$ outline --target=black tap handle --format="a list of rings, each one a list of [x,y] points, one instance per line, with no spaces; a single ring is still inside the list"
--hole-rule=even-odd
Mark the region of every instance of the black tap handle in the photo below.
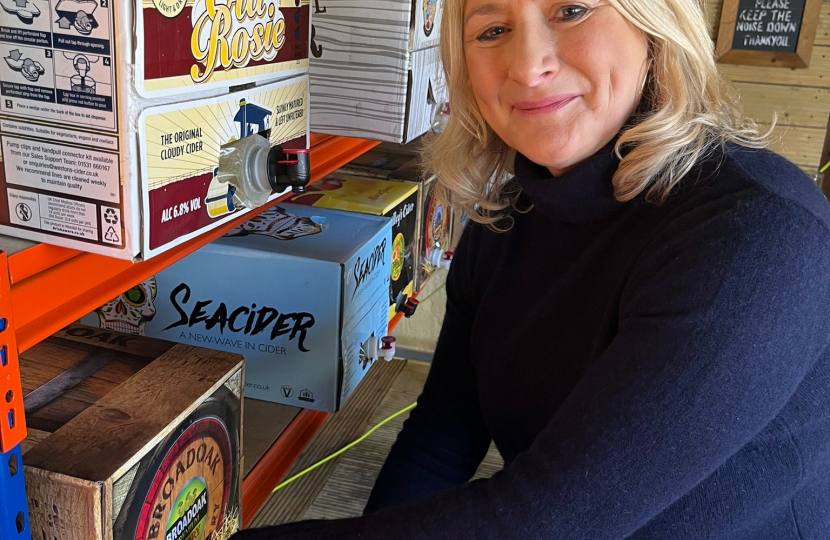
[[[293,193],[303,193],[310,180],[310,171],[309,150],[301,149],[284,149],[280,146],[273,146],[270,150],[268,156],[268,182],[276,193],[290,188]]]

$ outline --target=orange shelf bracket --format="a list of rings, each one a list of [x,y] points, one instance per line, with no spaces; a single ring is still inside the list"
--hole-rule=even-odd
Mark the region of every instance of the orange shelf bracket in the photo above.
[[[8,453],[26,438],[26,431],[22,389],[18,359],[18,353],[12,311],[10,281],[8,269],[8,259],[6,253],[0,251],[0,434],[0,453]]]

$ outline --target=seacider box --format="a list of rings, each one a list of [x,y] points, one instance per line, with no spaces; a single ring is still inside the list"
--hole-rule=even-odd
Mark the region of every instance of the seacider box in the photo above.
[[[290,196],[289,202],[322,208],[328,208],[388,217],[393,220],[391,252],[391,279],[388,302],[390,320],[413,293],[416,247],[417,208],[419,197],[418,186],[380,180],[361,178],[335,173],[309,186],[305,193]]]
[[[125,259],[149,258],[229,219],[234,212],[232,188],[214,178],[222,145],[256,134],[285,149],[308,149],[308,55],[310,20],[308,0],[1,0],[0,26],[0,233]]]
[[[328,411],[338,410],[364,377],[372,362],[362,347],[372,337],[386,336],[391,253],[391,219],[296,205],[283,204],[266,210],[219,240],[205,246],[83,318],[83,323],[239,353],[246,357],[246,396],[293,406]]]
[[[335,178],[345,178],[354,177],[378,179],[387,179],[398,182],[416,183],[419,187],[419,196],[415,242],[417,246],[414,258],[414,291],[420,292],[426,281],[446,251],[450,250],[453,236],[454,212],[450,206],[445,204],[435,195],[434,189],[436,178],[425,178],[415,144],[410,148],[395,146],[388,149],[381,144],[379,148],[368,151],[329,176]]]
[[[32,538],[69,540],[142,540],[226,539],[240,527],[240,496],[242,480],[242,406],[243,359],[240,355],[125,334],[75,324],[63,329],[22,354],[21,376],[25,394],[28,435],[22,446]]]

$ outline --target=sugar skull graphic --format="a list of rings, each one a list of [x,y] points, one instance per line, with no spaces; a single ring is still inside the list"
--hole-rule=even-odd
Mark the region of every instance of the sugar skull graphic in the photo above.
[[[137,335],[144,335],[144,327],[146,322],[152,320],[156,312],[154,302],[157,291],[156,278],[152,276],[99,308],[95,311],[98,316],[101,328]]]
[[[306,236],[321,233],[327,226],[327,220],[323,217],[314,217],[310,218],[292,215],[279,205],[261,213],[230,232],[225,236],[246,236],[252,234],[265,235],[281,240],[291,240]]]

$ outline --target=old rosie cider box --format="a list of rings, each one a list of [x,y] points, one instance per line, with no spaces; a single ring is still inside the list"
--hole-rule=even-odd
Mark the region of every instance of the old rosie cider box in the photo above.
[[[389,316],[390,320],[405,302],[413,294],[416,247],[417,208],[419,194],[417,185],[362,178],[336,173],[329,176],[309,186],[305,193],[291,196],[287,201],[294,203],[388,217],[392,219],[391,267],[389,297]]]
[[[372,363],[363,346],[371,339],[386,336],[391,244],[391,219],[287,204],[268,209],[222,238],[197,251],[86,316],[83,323],[243,354],[246,359],[246,396],[306,408],[330,411],[339,409],[365,375]]]
[[[264,137],[271,145],[290,150],[307,148],[308,98],[307,72],[310,19],[308,0],[0,0],[0,227],[2,233],[126,259],[150,257],[229,219],[235,210],[232,184],[216,180],[217,168],[222,147],[244,137]]]

